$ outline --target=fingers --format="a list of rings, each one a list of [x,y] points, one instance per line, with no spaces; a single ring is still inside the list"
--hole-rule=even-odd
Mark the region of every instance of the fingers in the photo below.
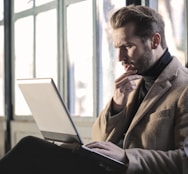
[[[113,114],[120,112],[125,105],[127,101],[128,97],[131,92],[137,88],[136,80],[141,79],[142,76],[141,76],[137,74],[136,75],[136,71],[131,70],[129,71],[128,71],[122,75],[117,79],[116,80],[114,86],[114,90],[113,101],[112,106]]]
[[[136,75],[137,71],[128,71],[125,73],[123,73],[120,77],[115,80],[115,82],[118,82],[131,75]]]
[[[135,80],[137,80],[141,78],[141,76],[137,75],[130,75],[128,76],[121,76],[121,78],[118,78],[115,82],[115,87],[118,88],[122,86],[124,86],[129,83],[129,85],[134,87],[135,86],[136,86]]]
[[[109,142],[93,142],[89,144],[87,144],[87,146],[88,148],[93,149],[93,150],[103,154],[111,157],[120,161],[124,161],[124,149],[121,148],[114,144],[115,143]]]
[[[96,141],[93,142],[89,143],[86,145],[86,146],[90,148],[97,148],[95,147],[100,148],[101,147],[101,143],[100,143]]]
[[[109,147],[112,147],[114,144],[110,142],[99,142],[95,141],[95,142],[90,143],[86,145],[88,147],[92,149],[95,148],[107,150],[111,148]]]

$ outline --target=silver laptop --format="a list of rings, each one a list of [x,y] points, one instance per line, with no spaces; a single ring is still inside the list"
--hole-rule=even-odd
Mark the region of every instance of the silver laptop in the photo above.
[[[106,167],[114,170],[121,169],[125,168],[125,164],[120,161],[118,161],[107,156],[99,153],[95,151],[84,146],[83,142],[74,123],[64,102],[52,78],[34,78],[32,79],[17,79],[17,83],[30,109],[34,119],[44,139],[49,140],[56,142],[69,143],[78,143],[80,146],[80,151],[81,153],[93,158]]]

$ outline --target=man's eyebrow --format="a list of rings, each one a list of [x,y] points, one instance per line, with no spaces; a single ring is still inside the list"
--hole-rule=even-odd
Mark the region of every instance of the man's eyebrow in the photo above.
[[[129,42],[124,42],[122,43],[117,43],[115,44],[114,42],[114,47],[117,48],[123,47],[126,46],[133,45],[133,43]]]

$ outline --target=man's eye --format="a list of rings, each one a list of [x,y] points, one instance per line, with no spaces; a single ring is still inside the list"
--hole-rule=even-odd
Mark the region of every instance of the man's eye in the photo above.
[[[129,49],[133,46],[131,45],[127,45],[126,44],[125,49]]]
[[[127,45],[126,48],[131,48],[133,46],[131,45]]]

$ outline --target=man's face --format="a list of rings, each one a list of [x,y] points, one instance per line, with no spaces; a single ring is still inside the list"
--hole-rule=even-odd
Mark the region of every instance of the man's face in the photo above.
[[[125,25],[126,26],[121,28],[115,29],[113,31],[113,40],[115,48],[117,48],[118,52],[118,61],[122,62],[123,67],[124,65],[125,71],[136,70],[138,74],[143,75],[154,63],[154,57],[152,52],[151,43],[151,39],[146,40],[148,41],[143,42],[140,37],[134,35],[134,25],[130,23]]]

